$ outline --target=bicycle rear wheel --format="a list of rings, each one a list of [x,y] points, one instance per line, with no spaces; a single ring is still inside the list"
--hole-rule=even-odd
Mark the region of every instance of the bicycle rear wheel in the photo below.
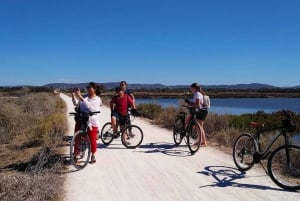
[[[191,153],[192,154],[193,154],[199,150],[201,142],[201,128],[199,123],[195,122],[192,122],[190,126],[187,132],[188,132],[187,137],[187,144],[189,149]]]
[[[113,140],[113,131],[112,126],[110,122],[106,122],[108,123],[105,123],[101,130],[100,134],[100,138],[104,145],[109,145]]]
[[[135,125],[131,125],[122,130],[121,139],[123,145],[127,148],[133,149],[137,147],[142,143],[143,137],[143,132],[141,128]]]
[[[184,126],[181,118],[179,117],[177,117],[174,124],[173,129],[173,137],[175,144],[176,145],[180,145],[182,141],[183,137],[182,133],[184,132]]]
[[[84,131],[80,130],[75,133],[72,139],[70,146],[70,160],[72,165],[77,169],[83,169],[89,162],[90,157],[91,153],[91,145],[89,137]]]
[[[233,154],[232,152],[234,162],[238,169],[242,171],[246,171],[252,168],[255,162],[254,159],[254,154],[256,153],[255,144],[255,140],[250,134],[244,133],[246,134],[241,134],[236,140],[233,147]]]
[[[275,184],[276,184],[282,188],[292,191],[300,190],[300,146],[294,145],[284,145],[277,148],[277,149],[273,151],[268,161],[268,171],[271,178]]]

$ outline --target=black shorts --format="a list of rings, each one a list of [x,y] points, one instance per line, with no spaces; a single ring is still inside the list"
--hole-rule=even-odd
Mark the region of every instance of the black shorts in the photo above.
[[[199,121],[200,120],[204,121],[207,116],[208,112],[209,111],[205,109],[201,109],[196,113],[196,117]]]
[[[113,111],[115,112],[112,112],[111,116],[114,117],[112,116],[117,117],[115,118],[119,121],[119,125],[121,126],[124,126],[126,122],[127,118],[127,115],[125,115],[125,116],[118,113],[119,112]]]

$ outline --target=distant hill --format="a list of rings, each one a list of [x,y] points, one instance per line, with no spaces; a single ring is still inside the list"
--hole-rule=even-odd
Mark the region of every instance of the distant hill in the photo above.
[[[300,85],[296,86],[292,88],[296,88],[299,89],[300,87]]]
[[[230,89],[235,90],[256,89],[270,89],[281,88],[270,85],[257,83],[251,83],[249,84],[245,84],[225,85],[203,85],[201,86],[205,89],[211,88]],[[129,84],[129,88],[133,90],[142,89],[158,89],[169,88],[173,89],[180,88],[189,88],[189,85],[173,85],[169,86],[161,84]],[[89,84],[87,83],[51,83],[43,86],[47,87],[56,88],[57,88],[65,90],[67,89],[74,88],[85,88]],[[96,83],[100,85],[101,85],[107,90],[109,90],[119,86],[119,82],[111,82],[107,83]],[[300,88],[300,85],[293,87],[294,88]]]
[[[250,89],[273,89],[278,88],[280,87],[276,87],[271,85],[256,83],[252,83],[250,84],[243,84],[227,85],[210,85],[205,87],[208,88],[215,88],[232,89],[237,89],[241,90]]]
[[[43,86],[47,87],[63,89],[78,88],[87,88],[85,87],[89,84],[87,83],[51,83]],[[160,84],[131,84],[129,85],[130,89],[149,89],[166,88],[167,86]],[[119,82],[112,82],[108,83],[97,83],[97,84],[102,86],[107,90],[109,90],[119,86]]]

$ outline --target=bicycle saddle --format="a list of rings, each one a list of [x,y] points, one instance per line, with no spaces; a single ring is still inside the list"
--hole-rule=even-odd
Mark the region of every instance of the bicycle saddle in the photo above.
[[[264,127],[264,124],[262,123],[254,122],[250,122],[250,126],[256,128],[260,127]]]

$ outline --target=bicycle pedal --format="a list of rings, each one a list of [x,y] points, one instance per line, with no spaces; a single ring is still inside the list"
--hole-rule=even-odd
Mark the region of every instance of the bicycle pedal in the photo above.
[[[120,135],[119,133],[115,133],[114,135],[113,133],[113,138],[115,138],[115,139],[121,136]]]

